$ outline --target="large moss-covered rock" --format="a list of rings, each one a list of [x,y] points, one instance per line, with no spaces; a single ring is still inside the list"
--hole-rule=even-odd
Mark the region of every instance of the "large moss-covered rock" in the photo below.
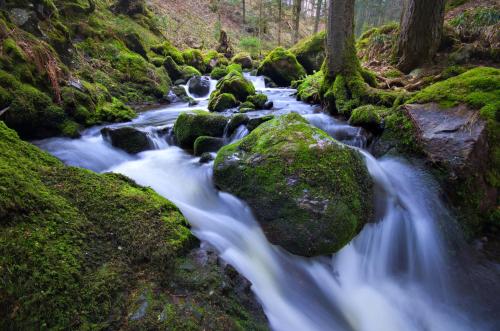
[[[216,88],[216,92],[223,93],[229,93],[235,96],[241,102],[245,101],[248,96],[255,94],[255,89],[252,83],[244,78],[242,74],[235,70],[232,70],[222,79],[218,82]]]
[[[232,94],[228,93],[220,93],[217,91],[215,91],[211,94],[209,102],[208,109],[213,112],[221,112],[228,109],[236,107],[239,103],[237,99]]]
[[[202,73],[204,73],[206,69],[206,67],[202,53],[199,50],[195,49],[188,49],[182,52],[184,61],[186,64],[195,68]]]
[[[338,142],[322,131],[308,124],[306,120],[296,113],[290,113],[262,124],[250,134],[236,143],[224,147],[219,151],[214,164],[214,181],[218,187],[243,199],[249,204],[270,242],[281,246],[293,253],[306,256],[329,254],[337,251],[350,241],[372,217],[372,182],[360,153]]]
[[[320,93],[321,85],[324,79],[323,71],[318,71],[312,75],[308,75],[305,79],[301,81],[297,88],[297,99],[308,103],[315,104],[319,104],[321,101],[321,97]]]
[[[190,232],[185,219],[174,205],[151,190],[140,186],[124,176],[116,174],[97,174],[87,170],[64,166],[60,161],[21,139],[0,121],[0,253],[1,286],[0,295],[0,330],[87,330],[91,329],[122,330],[186,330],[203,329],[234,330],[239,329],[266,330],[266,322],[262,312],[256,309],[249,290],[238,277],[228,277],[217,264],[215,254],[208,254],[208,261],[201,263],[199,250],[189,253],[198,243]],[[177,300],[177,293],[182,293],[182,301]],[[233,290],[236,286],[244,290]]]
[[[325,31],[317,33],[300,41],[289,50],[295,55],[295,56],[300,64],[304,67],[308,74],[312,74],[316,71],[320,70],[322,65],[325,58],[325,49],[326,35]]]
[[[224,144],[224,140],[225,139],[221,138],[206,136],[201,136],[196,139],[194,143],[194,155],[199,156],[200,156],[205,153],[210,152],[215,152],[221,148]]]
[[[103,128],[101,131],[102,136],[107,140],[114,146],[123,150],[129,153],[134,154],[154,148],[153,146],[148,138],[146,133],[132,127],[122,127],[120,128]]]
[[[232,62],[241,65],[243,69],[252,69],[253,65],[253,62],[251,57],[250,54],[246,53],[237,53],[231,60]]]
[[[228,121],[227,117],[217,114],[210,113],[200,110],[199,111],[187,112],[181,113],[175,122],[173,130],[178,143],[182,148],[193,149],[193,146],[196,139],[201,136],[222,137],[226,125]]]
[[[269,53],[258,68],[258,75],[262,75],[267,76],[273,80],[278,86],[290,86],[291,82],[299,79],[307,74],[302,66],[291,52],[279,47]]]

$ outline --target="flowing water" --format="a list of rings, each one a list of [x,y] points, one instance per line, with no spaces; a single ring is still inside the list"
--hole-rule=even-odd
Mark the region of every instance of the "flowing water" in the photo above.
[[[337,139],[360,150],[364,156],[367,167],[376,184],[377,221],[366,226],[356,238],[334,256],[309,259],[293,256],[268,242],[247,205],[232,195],[217,190],[212,183],[212,163],[200,164],[198,159],[170,143],[164,129],[172,126],[179,113],[192,109],[206,109],[207,98],[199,98],[199,105],[190,107],[180,103],[144,113],[131,122],[112,126],[134,126],[147,132],[156,149],[133,156],[112,147],[99,134],[100,127],[90,128],[77,140],[53,138],[37,142],[39,146],[71,165],[85,167],[98,172],[111,171],[128,175],[140,184],[151,187],[177,205],[192,225],[192,231],[197,237],[215,247],[221,257],[252,282],[252,287],[268,318],[272,329],[288,331],[327,330],[376,330],[387,331],[410,330],[494,330],[491,324],[478,322],[466,313],[467,307],[452,286],[450,267],[444,240],[441,236],[441,223],[452,220],[439,198],[436,185],[423,170],[396,157],[386,157],[377,160],[364,150],[366,139],[362,131],[322,113],[315,107],[296,101],[290,89],[265,89],[263,78],[247,76],[257,88],[268,95],[274,106],[272,110],[247,113],[251,117],[271,113],[278,115],[292,111],[300,113],[312,124],[322,129]],[[225,137],[228,143],[244,137],[249,132],[242,126],[230,137]]]

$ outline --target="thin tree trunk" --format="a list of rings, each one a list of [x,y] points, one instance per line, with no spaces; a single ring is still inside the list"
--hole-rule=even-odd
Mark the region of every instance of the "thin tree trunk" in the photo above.
[[[243,24],[246,24],[246,1],[244,0],[242,0],[242,18]]]
[[[314,32],[315,34],[318,32],[319,26],[319,20],[320,22],[322,4],[323,0],[317,0],[316,9],[315,21],[314,28]]]
[[[295,0],[294,7],[294,24],[293,43],[295,44],[297,43],[299,39],[300,27],[300,17],[302,1],[300,0]]]
[[[401,19],[400,30],[396,52],[396,55],[399,60],[397,67],[403,72],[407,73],[420,65],[428,62],[432,60],[440,44],[443,28],[446,0],[407,0],[405,5]]]
[[[277,21],[278,27],[278,46],[281,46],[282,42],[281,38],[282,28],[282,0],[278,0],[278,23]]]
[[[359,65],[356,54],[354,39],[354,0],[330,0],[330,4],[328,9],[327,38],[327,47],[326,51],[327,55],[327,76],[333,78],[340,74],[344,74],[349,75],[354,73],[358,69]]]

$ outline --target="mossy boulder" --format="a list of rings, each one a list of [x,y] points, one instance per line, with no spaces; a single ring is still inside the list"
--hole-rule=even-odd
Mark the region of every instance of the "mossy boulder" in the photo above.
[[[199,263],[198,242],[190,232],[186,220],[174,205],[148,188],[141,187],[125,176],[114,174],[97,174],[87,170],[65,166],[58,160],[29,143],[21,141],[15,133],[0,122],[0,248],[0,265],[2,284],[0,303],[2,314],[0,330],[23,330],[46,329],[50,330],[121,329],[129,330],[160,329],[206,329],[231,330],[241,328],[264,331],[267,325],[263,313],[256,308],[249,287],[241,292],[242,279],[227,276],[224,269],[217,265],[214,253],[209,253],[211,262]],[[184,301],[176,301],[167,293],[182,293]],[[137,314],[145,301],[147,309]],[[157,318],[163,311],[166,317],[162,319]],[[207,288],[214,292],[207,296]]]
[[[250,102],[254,105],[255,109],[263,109],[268,99],[267,95],[260,93],[259,94],[251,95],[248,96],[246,100],[246,101]]]
[[[279,47],[270,52],[262,62],[258,69],[257,74],[266,76],[270,78],[279,86],[287,87],[290,86],[292,81],[300,79],[306,75],[306,71],[291,52]]]
[[[153,149],[153,147],[145,132],[139,130],[132,127],[122,127],[120,128],[105,128],[101,129],[101,133],[105,140],[109,141],[113,146],[121,149],[131,154],[135,154],[144,151],[148,150]]]
[[[166,57],[170,56],[174,61],[176,64],[180,65],[184,65],[184,59],[181,51],[180,51],[168,41],[166,41],[161,44],[157,45],[151,47],[151,51],[159,55]]]
[[[174,134],[178,144],[183,148],[188,149],[193,149],[193,146],[196,139],[201,136],[222,137],[224,132],[224,129],[228,121],[228,119],[222,115],[209,113],[205,111],[199,110],[197,111],[181,113],[174,124]]]
[[[217,83],[215,92],[221,93],[229,93],[235,96],[237,100],[241,102],[246,101],[247,97],[255,94],[255,88],[252,83],[244,78],[242,74],[236,71],[232,71]]]
[[[317,33],[300,41],[290,49],[290,52],[294,54],[298,61],[304,68],[308,74],[312,74],[316,71],[320,71],[320,70],[325,58],[325,51],[326,35],[325,31]]]
[[[362,127],[366,129],[375,133],[379,133],[382,128],[382,117],[378,114],[386,109],[372,105],[364,105],[353,110],[349,119],[349,123],[350,125]]]
[[[219,150],[224,144],[224,139],[222,138],[206,136],[200,136],[195,140],[194,145],[194,155],[199,156],[200,156],[204,153],[209,152],[215,152]]]
[[[210,76],[213,79],[218,80],[222,78],[228,74],[228,71],[226,67],[219,66],[221,67],[216,67],[211,71]]]
[[[236,107],[239,105],[239,101],[235,98],[235,96],[230,93],[219,93],[218,91],[214,91],[211,95],[210,98],[208,108],[211,112],[221,112],[228,109]]]
[[[224,67],[228,65],[229,64],[229,60],[222,54],[214,50],[211,50],[203,54],[203,59],[207,72],[212,70],[218,67]]]
[[[243,199],[249,204],[270,242],[281,246],[292,253],[305,256],[312,256],[330,254],[339,250],[356,236],[366,222],[370,221],[373,207],[372,182],[360,153],[338,142],[322,131],[308,124],[306,120],[296,113],[292,113],[271,120],[261,125],[246,137],[235,143],[222,148],[217,155],[214,165],[214,182],[221,190],[229,192]]]
[[[175,62],[173,58],[168,55],[163,62],[163,66],[170,77],[174,82],[180,79],[186,81],[195,76],[201,76],[201,73],[195,68],[190,66],[184,65],[179,65]]]
[[[185,49],[182,54],[185,64],[191,66],[195,68],[202,73],[204,73],[206,69],[206,66],[204,62],[203,54],[199,50],[195,49]]]
[[[253,65],[253,62],[251,57],[249,53],[246,53],[242,52],[244,53],[239,53],[234,56],[231,60],[232,63],[235,63],[241,65],[242,68],[245,69],[252,69]]]
[[[264,116],[256,117],[249,119],[248,123],[246,125],[249,131],[252,131],[262,124],[275,118],[275,116],[273,115],[266,115]]]

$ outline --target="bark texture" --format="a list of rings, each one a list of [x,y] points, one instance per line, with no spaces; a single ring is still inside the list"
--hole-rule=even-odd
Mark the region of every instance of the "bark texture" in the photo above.
[[[297,43],[299,39],[300,29],[300,16],[302,4],[302,0],[294,0],[294,26],[293,43],[295,44]]]
[[[352,74],[358,69],[359,65],[356,54],[354,36],[354,0],[330,0],[330,4],[328,8],[327,39],[327,76],[334,78],[338,74]]]
[[[446,0],[406,0],[401,20],[400,31],[396,52],[398,60],[397,68],[406,73],[422,64],[431,61],[436,53],[440,43],[443,27]]]
[[[321,16],[321,11],[323,0],[317,0],[316,6],[316,10],[314,28],[314,33],[316,34],[318,31],[319,27],[319,23]]]

